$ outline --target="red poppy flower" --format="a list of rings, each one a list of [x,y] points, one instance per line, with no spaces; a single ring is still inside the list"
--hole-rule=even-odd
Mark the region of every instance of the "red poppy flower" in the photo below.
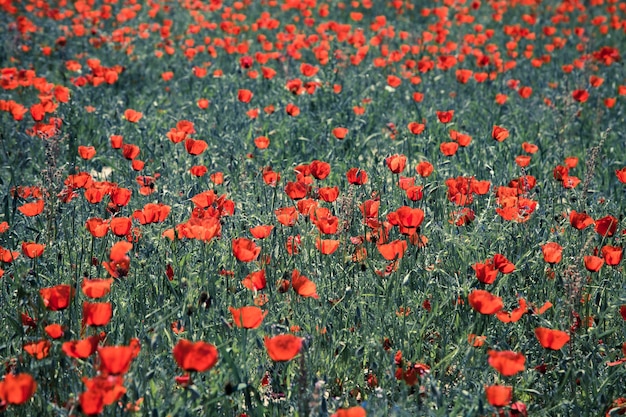
[[[472,266],[475,272],[477,279],[481,282],[487,284],[493,284],[497,277],[498,272],[499,272],[497,268],[495,268],[491,260],[488,260],[484,263],[477,263]]]
[[[554,330],[542,327],[535,328],[535,334],[542,347],[553,350],[558,350],[562,348],[565,344],[569,342],[570,336],[566,332],[558,330]]]
[[[243,103],[248,103],[252,100],[253,94],[250,90],[246,89],[242,89],[238,90],[238,100]]]
[[[19,207],[18,206],[18,210],[24,215],[28,217],[32,217],[36,216],[42,212],[44,208],[44,199],[40,199],[30,203],[26,203]]]
[[[407,159],[405,155],[400,155],[396,154],[391,156],[387,157],[385,161],[387,166],[393,174],[398,174],[405,170]]]
[[[178,365],[185,371],[192,371],[203,372],[209,370],[214,367],[218,360],[218,352],[216,347],[209,343],[202,341],[194,342],[181,338],[173,349],[173,356]]]
[[[143,116],[144,115],[140,112],[136,111],[132,109],[126,109],[124,113],[124,118],[128,121],[132,123],[135,123],[139,121]]]
[[[44,253],[45,245],[32,242],[22,242],[22,252],[26,257],[31,258],[35,258],[39,257]]]
[[[486,315],[490,315],[494,314],[503,309],[504,306],[501,298],[490,293],[490,292],[483,290],[474,290],[469,294],[468,299],[469,303],[472,308],[482,314]]]
[[[608,215],[595,221],[595,231],[602,236],[605,237],[609,236],[609,237],[614,235],[617,229],[618,223],[618,219],[610,215]]]
[[[318,194],[321,200],[331,203],[335,201],[338,197],[339,193],[339,189],[336,185],[335,187],[323,187],[318,190]]]
[[[601,258],[597,256],[584,256],[584,264],[586,269],[591,272],[597,272],[600,270],[604,263],[604,259]]]
[[[253,329],[257,328],[261,325],[263,320],[268,313],[267,311],[262,311],[259,307],[253,306],[247,306],[236,309],[232,307],[229,307],[234,322],[237,327],[248,329]]]
[[[582,230],[591,225],[594,224],[594,220],[590,216],[583,212],[578,213],[574,210],[572,210],[569,217],[570,223],[574,228],[578,230]]]
[[[91,303],[85,301],[83,304],[83,324],[91,326],[104,326],[108,324],[112,316],[112,306],[110,302],[98,303]]]
[[[208,144],[203,140],[196,140],[189,138],[185,140],[185,148],[187,152],[191,155],[199,155],[203,153],[208,147]]]
[[[323,180],[323,179],[327,178],[331,171],[331,167],[329,163],[317,160],[313,160],[309,165],[310,174],[315,178],[319,180]]]
[[[124,236],[128,235],[131,229],[132,225],[131,219],[127,217],[116,217],[110,220],[109,226],[112,232],[117,236]]]
[[[74,296],[75,291],[69,284],[61,284],[53,287],[39,289],[40,294],[47,309],[54,311],[59,311],[68,307],[72,297]]]
[[[444,124],[450,123],[454,115],[454,110],[451,110],[447,111],[437,111],[436,113],[439,121]]]
[[[26,343],[23,347],[25,351],[36,359],[40,360],[48,356],[51,346],[51,342],[48,340],[41,340],[34,342]]]
[[[553,242],[549,242],[542,246],[543,257],[545,262],[552,264],[556,264],[560,262],[562,258],[562,252],[563,248],[557,243]]]
[[[501,273],[506,274],[512,273],[515,269],[515,265],[508,260],[504,255],[500,254],[495,254],[493,259],[494,267],[498,269]]]
[[[242,281],[242,285],[247,288],[253,291],[260,291],[266,287],[266,279],[265,270],[261,270],[259,271],[253,272],[247,275]]]
[[[512,397],[513,388],[511,386],[495,385],[490,386],[485,386],[485,391],[487,399],[490,404],[495,407],[504,407],[511,403]]]
[[[125,188],[116,187],[110,194],[110,198],[111,202],[119,206],[125,206],[129,203],[132,194],[132,190]]]
[[[274,361],[289,361],[295,357],[300,351],[303,343],[303,339],[290,334],[273,336],[272,338],[265,336],[264,343],[269,356]]]
[[[585,89],[577,89],[572,92],[572,96],[574,100],[578,102],[583,103],[587,101],[589,97],[589,92]]]
[[[492,129],[492,138],[499,142],[502,142],[509,137],[509,132],[506,128],[495,125],[494,125]]]
[[[489,357],[488,361],[491,366],[504,376],[511,376],[525,370],[525,358],[523,354],[514,352],[509,350],[505,351],[501,351],[489,350],[488,353]]]
[[[434,169],[432,164],[426,161],[422,161],[417,165],[416,170],[418,174],[422,177],[427,177],[431,175]]]
[[[401,85],[402,81],[400,78],[394,75],[388,75],[387,78],[387,83],[390,87],[395,88],[399,87]]]
[[[457,151],[459,147],[459,144],[455,142],[444,142],[440,144],[440,149],[441,153],[445,156],[450,156],[454,155]]]
[[[615,171],[617,177],[620,182],[626,184],[626,167],[624,167],[620,169]]]
[[[343,127],[335,127],[337,128],[333,128],[332,132],[336,139],[337,138],[338,140],[342,140],[347,136],[348,132],[348,129]]]
[[[623,254],[623,249],[620,247],[604,245],[601,250],[602,255],[607,265],[612,266],[617,266],[621,262]]]
[[[123,145],[123,136],[119,135],[112,135],[110,136],[110,140],[111,148],[114,149],[121,149]]]
[[[125,259],[128,252],[132,249],[133,245],[129,242],[125,241],[116,242],[112,247],[110,251],[109,257],[111,261],[116,262],[120,261]]]
[[[62,337],[63,337],[64,333],[63,326],[55,323],[54,324],[47,325],[44,329],[46,333],[50,338],[54,339],[58,339]]]
[[[37,388],[37,384],[33,377],[26,373],[13,374],[9,373],[5,375],[4,380],[0,381],[0,400],[6,404],[20,405],[28,401],[34,394]]]
[[[424,211],[418,208],[413,208],[406,206],[402,206],[395,211],[397,217],[399,229],[399,233],[406,235],[411,236],[416,233],[417,230],[420,226],[424,219]]]
[[[96,149],[92,146],[86,146],[80,145],[82,146],[78,146],[78,153],[81,158],[85,160],[89,160],[93,158],[96,154]]]
[[[407,127],[412,134],[417,135],[422,134],[425,129],[425,124],[420,123],[416,122],[410,122]]]
[[[100,341],[99,336],[92,336],[85,339],[76,341],[69,341],[62,344],[62,350],[67,356],[75,358],[85,359],[92,355],[96,351],[99,341]]]
[[[381,244],[377,245],[378,250],[385,259],[391,261],[403,258],[404,254],[407,249],[407,242],[404,240],[395,240],[386,244]]]
[[[293,117],[297,117],[300,113],[300,108],[296,105],[292,103],[288,103],[285,109],[285,110],[288,115]]]
[[[265,149],[269,147],[270,141],[266,136],[259,136],[254,139],[254,143],[257,148],[260,149]]]
[[[315,243],[316,247],[322,254],[329,255],[333,253],[338,249],[340,241],[332,239],[320,239],[318,238]]]
[[[113,278],[105,279],[89,279],[83,278],[81,285],[82,292],[88,297],[94,299],[101,298],[109,294],[111,286],[113,282]]]
[[[98,238],[104,237],[107,233],[109,229],[109,222],[100,218],[89,218],[86,223],[86,227],[87,229],[93,237]]]
[[[137,353],[134,346],[109,346],[105,347],[98,347],[98,355],[100,363],[99,369],[103,374],[112,375],[118,375],[125,374],[129,369],[132,361],[136,356]]]
[[[293,182],[287,182],[285,188],[285,192],[292,200],[296,200],[301,199],[306,197],[309,191],[309,187],[306,183],[298,181]]]
[[[524,142],[522,145],[523,150],[528,153],[533,154],[537,152],[538,150],[538,146],[527,142]]]
[[[298,218],[299,213],[295,207],[286,207],[280,208],[275,210],[275,214],[277,218],[278,222],[286,226],[290,227],[294,225]]]
[[[300,274],[298,270],[294,269],[292,273],[291,284],[295,292],[299,295],[306,298],[310,297],[316,299],[320,298],[319,297],[316,291],[316,284],[305,276]]]
[[[259,254],[260,254],[261,248],[256,245],[252,240],[245,238],[238,238],[232,240],[232,250],[234,255],[239,261],[244,262],[250,262],[256,260]]]
[[[250,231],[253,236],[254,237],[258,239],[264,239],[268,237],[271,233],[274,227],[273,225],[260,225],[250,229]]]
[[[346,172],[347,179],[350,184],[357,185],[362,185],[366,183],[368,178],[367,172],[363,170],[358,168],[351,168]]]

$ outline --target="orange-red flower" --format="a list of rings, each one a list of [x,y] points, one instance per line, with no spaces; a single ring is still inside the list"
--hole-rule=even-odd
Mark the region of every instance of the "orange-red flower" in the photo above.
[[[116,346],[98,347],[98,355],[100,362],[99,368],[102,373],[112,375],[119,375],[124,374],[129,370],[132,360],[138,355],[137,346],[128,345],[130,346]]]
[[[454,110],[451,110],[447,111],[437,111],[436,113],[439,121],[444,124],[450,123],[454,115]]]
[[[494,125],[492,129],[492,138],[498,142],[502,142],[509,137],[509,131],[505,128],[500,126]]]
[[[294,207],[286,207],[280,208],[275,210],[275,214],[279,223],[289,227],[293,226],[297,220],[299,215],[298,210]]]
[[[542,246],[543,257],[545,262],[552,264],[556,264],[560,262],[562,258],[562,252],[563,248],[558,243],[554,242],[549,242]]]
[[[23,347],[26,352],[38,360],[40,360],[48,356],[51,346],[51,341],[43,339],[45,340],[41,340],[34,342],[26,343]]]
[[[504,376],[511,376],[525,370],[525,358],[523,354],[514,352],[509,350],[505,351],[501,351],[489,350],[488,353],[489,357],[488,362],[491,366]]]
[[[474,290],[469,294],[468,299],[469,303],[472,308],[482,314],[486,315],[490,315],[494,314],[503,309],[504,305],[502,299],[499,297],[494,295],[487,291],[483,290]]]
[[[230,306],[229,308],[234,322],[237,327],[248,329],[253,329],[257,328],[261,325],[263,320],[268,313],[266,310],[265,312],[258,307],[254,306],[247,306],[236,309]]]
[[[417,135],[422,133],[425,129],[425,124],[420,123],[416,122],[410,122],[407,127],[412,134]]]
[[[26,257],[31,258],[35,258],[39,257],[44,253],[45,245],[32,242],[22,242],[22,252]]]
[[[37,384],[33,377],[26,373],[21,373],[13,375],[11,372],[5,375],[4,380],[0,381],[0,399],[2,403],[17,405],[27,402],[34,394],[36,390]]]
[[[108,324],[112,316],[112,306],[110,302],[98,303],[91,303],[85,301],[83,304],[83,324],[91,326],[103,326]]]
[[[232,240],[232,250],[234,255],[239,261],[246,262],[250,262],[255,260],[258,256],[260,254],[261,248],[256,245],[252,240],[245,238],[238,238]]]
[[[623,248],[615,246],[604,245],[601,250],[602,255],[607,265],[612,266],[617,266],[621,262],[623,254]]]
[[[291,284],[295,292],[299,295],[303,297],[309,297],[313,298],[318,299],[319,297],[316,290],[316,284],[305,276],[300,274],[300,273],[297,269],[293,269],[292,275]]]
[[[591,256],[584,256],[584,264],[586,269],[591,272],[597,272],[600,270],[604,263],[604,259],[597,256],[589,255]]]
[[[254,139],[254,143],[257,148],[263,150],[261,149],[265,149],[269,147],[270,141],[266,136],[259,136]]]
[[[83,359],[87,358],[93,354],[96,350],[99,342],[99,336],[92,336],[85,339],[76,341],[70,341],[63,343],[62,350],[66,355],[70,357]]]
[[[403,258],[404,254],[407,249],[407,242],[404,240],[395,240],[386,244],[381,244],[377,245],[377,248],[383,257],[387,260],[391,261]]]
[[[42,212],[44,208],[44,199],[39,199],[30,203],[26,203],[17,208],[24,215],[28,217],[32,217],[36,216]]]
[[[329,255],[333,253],[338,249],[340,241],[332,239],[322,239],[318,238],[316,241],[316,247],[322,254]]]
[[[535,328],[535,334],[542,347],[553,350],[558,350],[562,348],[565,344],[569,342],[570,336],[566,332],[542,327]]]
[[[347,179],[350,184],[357,185],[362,185],[366,183],[368,178],[367,172],[363,170],[358,168],[351,168],[346,172]]]
[[[578,230],[582,230],[591,225],[595,223],[592,217],[588,215],[584,212],[576,212],[575,210],[571,210],[569,218],[571,226]]]
[[[132,123],[135,123],[139,121],[143,116],[144,115],[140,112],[129,108],[125,110],[124,114],[124,118],[128,121]]]
[[[85,278],[82,280],[81,287],[82,291],[87,297],[95,299],[103,297],[107,295],[110,291],[111,285],[113,282],[113,278],[105,279],[89,279]]]
[[[303,339],[290,334],[273,336],[272,338],[265,336],[264,343],[269,356],[274,361],[288,361],[294,358],[300,351],[303,343]]]
[[[268,237],[271,233],[275,226],[271,225],[260,225],[250,229],[250,231],[253,236],[254,237],[258,239],[264,239]]]
[[[247,89],[240,89],[238,92],[238,100],[243,103],[249,103],[253,96],[253,92]]]
[[[173,356],[178,365],[185,371],[192,371],[203,372],[211,369],[218,362],[218,352],[216,347],[209,343],[202,341],[195,342],[195,343],[185,339],[180,339],[173,349]]]
[[[513,388],[511,386],[495,385],[490,386],[486,386],[485,389],[487,400],[492,406],[497,407],[504,407],[511,403],[512,397]]]
[[[609,237],[614,235],[617,229],[618,223],[618,219],[610,215],[608,215],[595,221],[595,231],[602,236],[605,237],[609,236]]]
[[[348,129],[343,127],[337,127],[332,130],[333,135],[334,135],[337,139],[342,140],[346,137],[348,133]]]
[[[54,324],[46,325],[44,329],[46,333],[49,337],[53,339],[57,339],[61,338],[64,334],[63,326],[59,325],[60,324],[52,323]]]
[[[261,270],[259,271],[253,272],[247,275],[242,281],[242,285],[251,290],[256,291],[263,290],[266,286],[266,279],[265,270]]]
[[[104,237],[107,233],[109,229],[109,220],[104,220],[100,218],[91,218],[86,221],[86,227],[87,229],[93,237],[98,238]]]
[[[407,160],[406,156],[401,154],[396,154],[386,158],[386,164],[392,173],[397,174],[401,173],[405,169]]]
[[[313,160],[309,165],[310,174],[315,178],[319,180],[323,180],[330,174],[331,168],[330,164],[327,162],[317,160]]]
[[[422,177],[427,177],[431,175],[434,169],[433,165],[430,162],[426,161],[422,161],[417,165],[416,170],[418,174]]]
[[[85,160],[87,160],[91,159],[96,155],[96,151],[94,147],[92,146],[86,146],[80,145],[82,146],[78,146],[78,153],[81,158]]]
[[[56,286],[47,288],[41,288],[39,292],[47,309],[54,311],[59,311],[67,308],[75,292],[71,286],[67,284],[61,284]]]

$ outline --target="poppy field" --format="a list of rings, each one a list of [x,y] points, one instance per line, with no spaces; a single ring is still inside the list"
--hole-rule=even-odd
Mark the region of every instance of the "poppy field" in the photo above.
[[[626,4],[616,0],[443,0],[427,2],[404,0],[238,0],[75,0],[0,0],[0,207],[0,415],[123,416],[626,416],[626,284],[623,255],[626,238],[626,50]]]

